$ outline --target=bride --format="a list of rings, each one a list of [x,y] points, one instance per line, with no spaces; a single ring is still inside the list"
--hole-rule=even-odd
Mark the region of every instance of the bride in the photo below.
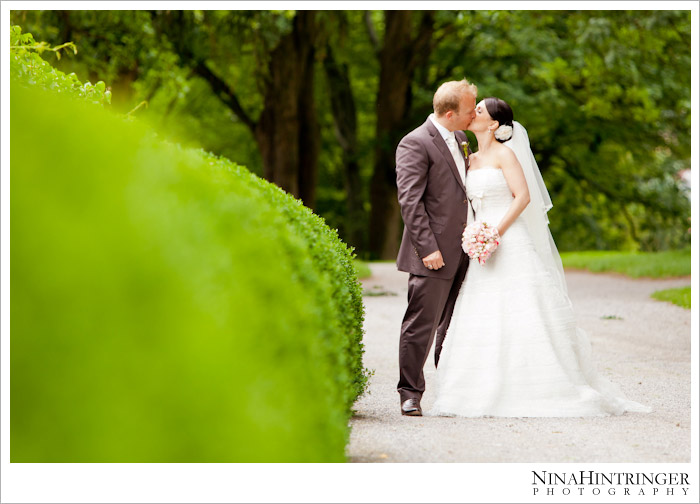
[[[500,244],[491,257],[482,265],[472,261],[456,302],[437,370],[437,399],[430,414],[439,416],[570,417],[621,414],[626,411],[649,412],[649,408],[627,399],[619,389],[596,372],[591,361],[589,340],[584,331],[576,326],[575,314],[568,294],[561,261],[548,226],[547,212],[552,204],[531,150],[525,128],[513,119],[513,112],[507,103],[497,98],[486,98],[477,105],[475,118],[469,127],[478,140],[479,151],[471,155],[466,180],[467,193],[475,213],[475,219],[496,226],[501,236]]]

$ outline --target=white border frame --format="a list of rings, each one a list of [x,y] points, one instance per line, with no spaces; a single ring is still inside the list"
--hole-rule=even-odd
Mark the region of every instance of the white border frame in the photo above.
[[[1,367],[2,389],[0,466],[2,470],[1,502],[483,502],[698,502],[698,333],[698,208],[698,41],[698,3],[693,1],[581,2],[534,2],[437,1],[429,3],[430,9],[458,10],[467,6],[471,9],[554,10],[614,10],[623,9],[646,10],[690,10],[692,19],[692,211],[694,238],[692,242],[692,365],[691,464],[538,464],[512,463],[466,464],[251,464],[10,464],[9,436],[10,325],[9,314],[10,292],[10,228],[9,73],[9,11],[16,9],[96,9],[95,2],[4,1],[0,4],[2,24],[2,83],[1,218],[1,286],[2,316]],[[688,496],[629,497],[601,495],[539,496],[532,496],[532,470],[559,472],[589,471],[612,472],[685,472],[691,477],[691,491]],[[167,1],[168,9],[281,9],[292,8],[330,10],[425,9],[428,4],[423,1],[323,2],[246,1],[236,2],[197,2]],[[98,3],[99,10],[162,9],[165,1],[120,2],[109,1]]]

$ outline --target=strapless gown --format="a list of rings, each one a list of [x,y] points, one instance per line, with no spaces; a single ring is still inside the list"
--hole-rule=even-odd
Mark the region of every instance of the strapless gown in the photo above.
[[[472,260],[458,296],[437,369],[437,398],[429,415],[477,417],[482,416],[517,417],[570,417],[621,414],[626,411],[649,412],[649,408],[626,398],[619,388],[597,373],[592,362],[589,338],[583,330],[577,327],[575,313],[568,295],[546,269],[536,251],[525,222],[519,217],[502,237],[500,245],[483,266]],[[476,220],[497,226],[511,204],[513,197],[501,169],[485,167],[467,172],[467,194],[473,205]]]

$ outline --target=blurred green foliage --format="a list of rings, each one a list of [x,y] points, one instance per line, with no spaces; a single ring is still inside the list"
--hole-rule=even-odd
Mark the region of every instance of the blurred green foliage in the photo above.
[[[616,272],[635,278],[641,277],[662,278],[685,276],[691,275],[691,248],[659,252],[631,252],[607,251],[565,252],[561,254],[562,261],[565,268],[583,269],[595,272]]]
[[[690,166],[690,11],[666,10],[472,11],[436,11],[429,61],[412,77],[410,113],[399,135],[422,123],[431,110],[433,92],[442,81],[466,77],[478,85],[480,97],[496,95],[511,103],[516,117],[528,130],[533,149],[555,204],[550,216],[552,232],[560,250],[666,250],[687,247],[690,210],[689,191],[677,174]],[[160,11],[12,11],[10,20],[55,45],[72,40],[79,48],[78,55],[60,59],[59,67],[94,81],[97,74],[112,84],[114,107],[125,112],[146,99],[149,105],[138,113],[159,125],[168,137],[234,159],[261,175],[261,158],[251,132],[157,30]],[[319,78],[315,89],[321,140],[316,211],[345,238],[350,227],[342,148],[335,133],[328,88],[320,68],[329,46],[340,64],[347,67],[356,112],[357,144],[355,161],[360,168],[363,230],[369,230],[369,185],[374,169],[375,126],[378,112],[376,100],[381,67],[365,15],[372,21],[376,40],[383,41],[384,11],[318,11],[322,32],[318,37]],[[197,54],[207,56],[207,64],[227,83],[253,117],[261,110],[269,51],[290,28],[295,11],[192,11],[179,29],[179,41]],[[368,250],[357,251],[361,257],[368,258]]]
[[[663,250],[681,248],[690,244],[689,222],[690,212],[689,190],[679,177],[680,170],[690,168],[690,11],[540,11],[513,13],[501,11],[484,13],[471,23],[476,68],[467,66],[466,75],[475,74],[481,96],[497,95],[512,105],[516,117],[528,130],[532,146],[555,206],[549,214],[552,232],[560,250],[618,249],[623,250]]]
[[[669,302],[686,309],[691,309],[691,286],[686,287],[661,290],[653,293],[652,297],[661,301]]]
[[[224,158],[163,141],[140,121],[127,121],[93,105],[22,86],[13,79],[11,90],[11,333],[11,462],[344,462],[351,404],[365,388],[368,374],[361,365],[363,308],[351,252],[321,220],[284,192]]]

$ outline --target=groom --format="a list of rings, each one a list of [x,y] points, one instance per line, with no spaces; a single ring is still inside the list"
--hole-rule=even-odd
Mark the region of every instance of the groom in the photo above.
[[[422,416],[420,400],[425,389],[423,369],[437,328],[435,359],[436,366],[458,293],[467,271],[468,259],[461,249],[461,239],[470,209],[465,187],[466,172],[468,161],[462,142],[468,141],[464,132],[474,118],[477,87],[465,80],[444,82],[436,92],[433,99],[434,113],[429,116],[425,123],[405,136],[398,145],[396,159],[398,198],[405,227],[397,261],[398,270],[410,273],[408,283],[408,305],[401,327],[399,355],[400,380],[397,387],[400,395],[402,415]]]

